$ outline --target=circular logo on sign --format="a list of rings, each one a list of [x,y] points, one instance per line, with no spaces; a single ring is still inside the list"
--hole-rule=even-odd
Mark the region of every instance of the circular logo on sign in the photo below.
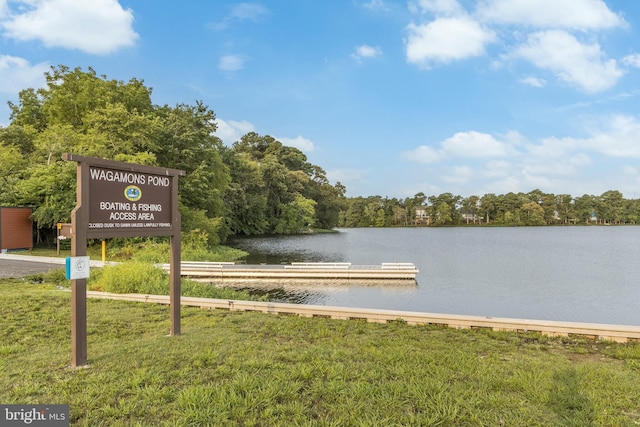
[[[124,191],[124,194],[125,198],[131,201],[137,201],[141,198],[142,194],[141,189],[138,187],[134,185],[129,185],[131,186],[126,187]]]

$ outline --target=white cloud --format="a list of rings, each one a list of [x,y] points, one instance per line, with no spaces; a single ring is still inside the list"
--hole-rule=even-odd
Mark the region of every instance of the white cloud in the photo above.
[[[540,68],[551,71],[559,79],[576,86],[587,92],[596,92],[608,89],[614,85],[623,74],[623,71],[619,69],[615,60],[607,60],[604,53],[598,44],[583,44],[572,35],[562,30],[551,30],[530,34],[526,43],[516,48],[512,54],[513,57],[525,59]]]
[[[366,170],[358,169],[335,169],[333,170],[327,170],[326,173],[327,178],[330,182],[335,183],[339,182],[347,188],[349,194],[362,194],[360,187],[368,181],[368,173]]]
[[[247,121],[235,121],[231,120],[227,121],[217,118],[216,121],[217,128],[215,135],[222,140],[225,145],[230,146],[235,142],[240,140],[242,136],[250,132],[254,132],[255,130],[254,125]]]
[[[592,163],[591,158],[591,157],[584,153],[578,153],[568,159],[568,163],[573,166],[580,167],[587,166],[591,164]]]
[[[410,4],[410,8],[417,11],[418,9],[424,13],[433,13],[439,15],[444,15],[451,16],[463,14],[463,10],[457,0],[419,0],[414,4]]]
[[[223,71],[232,72],[237,71],[242,69],[246,60],[243,55],[228,55],[221,57],[218,64],[218,68]]]
[[[283,145],[293,147],[298,149],[304,152],[310,152],[314,150],[314,145],[312,141],[308,139],[301,136],[294,138],[277,138]]]
[[[541,88],[545,86],[547,82],[543,79],[531,76],[523,78],[519,80],[521,81],[520,82],[530,86]]]
[[[622,61],[624,64],[635,67],[640,68],[640,54],[633,54],[631,55],[625,56]]]
[[[93,54],[102,55],[111,53],[125,47],[133,46],[139,35],[132,29],[133,19],[133,12],[129,9],[125,9],[115,0],[96,0],[88,1],[66,0],[19,0],[21,13],[13,13],[9,12],[1,24],[5,36],[21,41],[39,40],[47,47],[60,47],[70,49],[76,49]]]
[[[518,192],[525,188],[540,188],[540,185],[535,185],[527,184],[524,177],[519,173],[515,173],[515,174],[504,177],[491,182],[488,182],[483,190],[478,191],[479,194],[487,194],[491,193],[496,194],[505,194],[511,192]]]
[[[422,145],[412,150],[403,152],[402,157],[407,160],[414,161],[420,163],[435,163],[440,161],[443,157],[441,153],[437,150],[432,147],[426,145]]]
[[[610,10],[604,1],[600,0],[480,0],[477,9],[477,14],[481,19],[496,23],[521,25],[542,28],[547,28],[581,30],[596,30],[624,26],[625,22],[621,17]]]
[[[509,130],[505,135],[499,135],[502,140],[513,146],[523,146],[528,143],[528,139],[523,135],[519,132],[514,130]]]
[[[224,120],[217,118],[216,121],[217,129],[214,135],[222,140],[225,145],[230,146],[235,142],[239,141],[241,137],[251,132],[255,132],[255,128],[253,124],[247,121]],[[314,151],[315,147],[313,142],[307,138],[300,136],[293,138],[275,138],[284,145],[296,148],[304,152],[309,152]]]
[[[354,53],[350,55],[355,60],[360,62],[362,59],[369,58],[374,58],[381,55],[383,53],[379,47],[374,47],[364,44],[365,45],[358,46],[354,49]]]
[[[640,145],[639,141],[640,129],[640,123],[637,118],[626,115],[616,115],[611,118],[608,126],[603,130],[598,131],[592,135],[593,136],[583,142],[593,150],[612,157],[616,157],[640,159]]]
[[[542,158],[546,161],[553,159],[565,158],[568,156],[581,145],[578,139],[572,138],[565,138],[550,137],[541,139],[539,143],[535,144],[528,144],[526,148],[531,156],[535,158]]]
[[[547,180],[560,177],[568,177],[577,175],[579,169],[589,164],[589,157],[584,154],[579,154],[574,157],[566,158],[531,158],[526,160],[521,167],[523,174],[530,176],[544,176]]]
[[[389,9],[383,0],[372,0],[367,3],[363,3],[362,5],[364,8],[376,11],[386,11]]]
[[[454,184],[463,184],[469,182],[473,177],[475,173],[473,169],[467,166],[454,166],[451,170],[450,174],[443,176],[443,181]]]
[[[44,77],[44,73],[49,71],[49,63],[41,63],[32,65],[25,59],[18,57],[4,55],[0,55],[0,93],[16,94],[20,91],[27,88],[36,88],[44,85],[45,81]]]
[[[616,115],[607,117],[600,116],[584,122],[584,137],[560,137],[552,136],[531,142],[517,132],[511,131],[501,136],[491,135],[470,131],[457,133],[432,147],[424,145],[402,154],[403,158],[413,162],[428,164],[428,174],[433,177],[431,182],[438,191],[470,191],[478,194],[517,192],[539,188],[544,191],[577,195],[586,193],[598,194],[614,187],[630,195],[638,188],[638,168],[636,164],[640,158],[640,116]],[[484,162],[478,162],[482,155],[491,156]],[[487,147],[486,152],[478,151],[478,147]]]
[[[510,145],[499,141],[489,134],[472,131],[466,132],[459,132],[455,134],[441,143],[442,149],[448,156],[473,158],[502,157],[514,152]]]
[[[251,21],[256,22],[260,21],[263,17],[269,15],[269,10],[263,6],[259,4],[255,3],[239,3],[233,7],[232,11],[230,16],[241,21]]]
[[[594,194],[607,190],[611,183],[620,182],[619,189],[628,191],[635,187],[622,177],[623,170],[602,168],[603,162],[594,160],[604,156],[612,158],[640,159],[640,147],[637,143],[640,130],[640,122],[637,117],[619,115],[607,118],[598,123],[596,128],[590,130],[590,135],[582,138],[572,137],[547,137],[536,143],[526,144],[527,155],[518,157],[511,167],[505,167],[503,176],[494,175],[501,180],[510,177],[520,182],[519,188],[545,188],[577,195],[588,192]],[[492,165],[492,171],[498,169],[496,165]]]
[[[505,177],[509,175],[513,167],[511,163],[506,160],[491,160],[486,163],[484,171],[482,172],[483,176],[500,178]]]
[[[498,140],[491,135],[474,131],[469,131],[465,132],[459,132],[441,142],[438,149],[431,146],[422,145],[410,151],[406,151],[401,154],[404,159],[420,163],[436,163],[446,158],[494,158],[505,157],[516,153],[517,152],[512,146],[512,142],[502,142]]]
[[[256,23],[262,21],[262,19],[271,13],[269,9],[257,3],[239,3],[234,5],[229,14],[219,21],[210,23],[207,26],[217,31],[227,30],[234,22],[239,22],[250,21]]]
[[[607,157],[614,158],[640,159],[640,147],[637,136],[640,132],[640,122],[637,117],[619,115],[606,118],[590,131],[590,136],[581,138],[571,137],[554,137],[544,138],[539,143],[526,144],[527,156],[518,156],[519,160],[509,172],[507,176],[518,177],[522,174],[522,183],[532,188],[552,187],[559,188],[566,186],[565,192],[578,194],[585,191],[593,192],[603,184],[596,181],[604,176],[600,171],[590,179],[588,170],[597,171],[601,167],[593,168],[595,158]],[[611,170],[608,174],[620,172]]]
[[[503,175],[505,170],[517,167],[517,162],[531,169],[553,171],[551,170],[572,169],[591,165],[593,155],[601,155],[633,159],[640,159],[640,145],[638,137],[640,133],[640,118],[628,115],[614,115],[600,120],[599,122],[589,121],[591,129],[584,129],[589,135],[585,137],[545,137],[536,142],[529,142],[519,133],[512,131],[507,134],[502,141],[491,135],[475,131],[459,132],[444,140],[437,146],[422,145],[412,150],[401,153],[404,159],[420,163],[436,163],[451,159],[471,159],[488,158],[486,175]]]
[[[496,37],[493,31],[482,27],[479,23],[467,17],[457,17],[455,18],[439,18],[427,24],[418,25],[411,23],[406,27],[409,35],[406,41],[406,56],[408,62],[420,65],[428,68],[434,63],[441,63],[445,64],[454,61],[482,55],[485,53],[485,46],[494,41]]]
[[[489,44],[498,43],[508,46],[527,33],[522,31],[535,29],[539,32],[530,33],[526,42],[515,48],[503,58],[516,58],[525,59],[538,68],[551,72],[555,78],[588,93],[599,92],[613,87],[624,73],[615,59],[609,59],[597,42],[597,36],[592,32],[629,26],[622,15],[611,10],[604,0],[482,0],[463,2],[456,0],[409,0],[408,10],[414,14],[433,14],[435,21],[420,23],[410,23],[406,28],[405,50],[407,62],[429,69],[435,66],[486,55],[486,49]],[[546,87],[548,78],[530,75],[519,79],[521,83],[540,88]],[[633,54],[621,60],[621,64],[640,68],[640,54]],[[581,42],[570,31],[590,32],[588,42]],[[471,3],[476,3],[475,9],[471,9]],[[494,59],[494,65],[502,62]]]

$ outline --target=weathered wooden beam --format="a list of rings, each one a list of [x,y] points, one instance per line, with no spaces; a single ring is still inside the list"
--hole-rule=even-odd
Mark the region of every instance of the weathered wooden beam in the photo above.
[[[486,317],[478,316],[441,314],[388,310],[340,307],[251,301],[212,299],[191,297],[182,297],[181,301],[182,305],[212,309],[222,309],[234,311],[254,311],[272,314],[292,314],[304,317],[321,317],[344,320],[353,319],[365,320],[374,323],[385,323],[395,321],[402,321],[411,325],[422,325],[426,324],[446,326],[458,329],[475,329],[484,328],[502,331],[525,332],[536,332],[550,336],[578,336],[618,342],[640,341],[640,327],[636,326],[522,319]],[[87,295],[91,298],[101,298],[118,300],[169,304],[169,296],[134,294],[118,294],[88,291]]]

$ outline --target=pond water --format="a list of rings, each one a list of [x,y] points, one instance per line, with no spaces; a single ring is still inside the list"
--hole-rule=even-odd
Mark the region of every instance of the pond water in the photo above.
[[[377,286],[354,282],[344,285],[308,285],[276,287],[272,294],[282,301],[311,304],[515,318],[617,324],[640,325],[640,227],[625,226],[548,227],[373,228],[338,229],[336,233],[294,236],[245,238],[234,239],[228,244],[251,253],[245,261],[249,264],[303,261],[312,262],[350,262],[355,265],[370,265],[385,262],[413,262],[418,268],[417,285]]]

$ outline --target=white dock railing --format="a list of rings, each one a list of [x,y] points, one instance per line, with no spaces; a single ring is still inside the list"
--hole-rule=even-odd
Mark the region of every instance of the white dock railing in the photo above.
[[[329,262],[293,262],[289,265],[284,265],[284,269],[347,269],[351,268],[352,264],[351,263]]]

